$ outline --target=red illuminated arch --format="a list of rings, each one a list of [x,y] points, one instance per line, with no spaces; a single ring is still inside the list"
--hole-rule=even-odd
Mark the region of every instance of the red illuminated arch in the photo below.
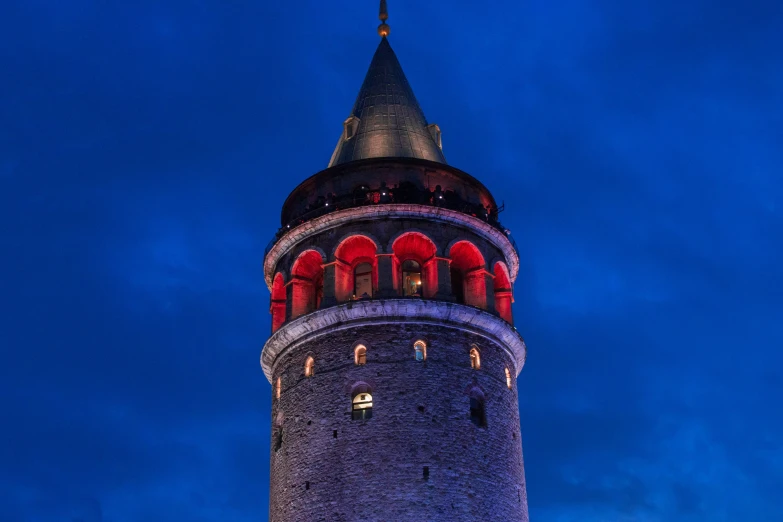
[[[295,318],[315,310],[319,307],[323,291],[323,259],[321,254],[314,250],[307,250],[299,255],[293,264],[291,282],[293,286],[291,319]]]
[[[367,236],[359,235],[354,235],[343,240],[334,252],[337,262],[335,268],[335,296],[339,303],[355,298],[359,298],[366,293],[371,297],[377,287],[377,261],[376,254],[378,249],[376,243]],[[370,289],[365,287],[362,276],[369,267],[371,285]],[[359,295],[355,295],[358,287]]]
[[[393,257],[393,268],[398,277],[394,279],[399,292],[403,295],[411,295],[411,289],[417,278],[416,272],[420,273],[421,289],[417,294],[423,297],[431,297],[435,294],[437,287],[437,264],[435,260],[437,249],[433,241],[421,232],[408,232],[395,239],[392,245]]]
[[[510,323],[513,323],[512,310],[511,305],[513,301],[513,296],[509,274],[505,263],[499,261],[494,264],[494,286],[495,308],[500,317]]]
[[[277,273],[274,279],[272,289],[270,312],[272,315],[272,331],[274,332],[279,329],[285,321],[286,311],[286,290],[282,273]]]
[[[467,240],[462,240],[454,244],[449,251],[449,256],[451,260],[450,270],[451,274],[452,290],[458,302],[486,309],[487,305],[486,298],[485,263],[484,258],[476,246]]]

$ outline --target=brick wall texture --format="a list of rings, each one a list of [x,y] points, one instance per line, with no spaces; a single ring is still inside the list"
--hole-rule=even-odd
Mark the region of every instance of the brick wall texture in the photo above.
[[[359,325],[335,331],[282,352],[273,365],[273,382],[281,377],[281,396],[272,403],[270,522],[362,521],[408,522],[432,521],[528,521],[516,380],[510,389],[506,386],[505,367],[516,375],[513,361],[501,348],[478,336],[444,325],[419,325],[409,321],[380,325]],[[351,420],[352,388],[364,382],[372,389],[373,415],[370,420]],[[478,387],[485,397],[486,427],[479,427],[470,422],[470,391]],[[415,361],[413,343],[420,338],[427,342],[427,359]],[[354,348],[359,342],[367,347],[367,365],[354,364]],[[481,369],[472,370],[469,355],[473,343],[480,349]],[[315,358],[314,375],[308,379],[303,375],[307,357]]]

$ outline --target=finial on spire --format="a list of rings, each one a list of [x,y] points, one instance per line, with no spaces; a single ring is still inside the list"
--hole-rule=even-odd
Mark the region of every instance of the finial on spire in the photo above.
[[[387,37],[390,33],[390,27],[385,23],[388,18],[387,5],[386,0],[380,0],[380,5],[379,18],[382,23],[378,27],[378,34],[383,38]]]

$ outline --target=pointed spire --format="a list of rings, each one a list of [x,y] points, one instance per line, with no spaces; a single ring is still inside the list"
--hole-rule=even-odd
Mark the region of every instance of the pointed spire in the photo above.
[[[381,24],[378,27],[378,33],[382,38],[386,38],[390,33],[390,27],[386,23],[388,16],[387,4],[386,0],[380,0],[380,4],[379,19],[381,20]]]
[[[397,157],[418,158],[446,164],[440,145],[440,131],[436,125],[429,125],[417,101],[398,60],[385,36],[379,44],[349,117],[344,123],[344,130],[332,157],[329,167],[357,160],[372,158]]]

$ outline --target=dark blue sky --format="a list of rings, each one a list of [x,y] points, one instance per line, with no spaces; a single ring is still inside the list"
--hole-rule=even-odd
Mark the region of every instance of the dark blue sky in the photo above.
[[[377,2],[368,0],[286,2],[9,0],[0,5],[0,307],[0,419],[0,519],[4,522],[151,522],[264,521],[267,515],[270,387],[257,364],[270,324],[261,268],[264,247],[278,225],[280,205],[296,183],[326,166],[376,46]],[[522,267],[516,285],[515,319],[531,350],[519,387],[531,515],[534,522],[783,521],[783,382],[783,189],[781,36],[783,12],[780,1],[658,1],[586,0],[503,2],[391,0],[391,41],[429,120],[441,125],[448,162],[478,177],[507,205],[502,217],[521,247]]]

